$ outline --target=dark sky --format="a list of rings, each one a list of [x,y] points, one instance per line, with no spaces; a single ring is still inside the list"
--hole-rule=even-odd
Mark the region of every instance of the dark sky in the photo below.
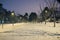
[[[27,13],[33,12],[37,12],[35,13],[39,14],[40,8],[39,7],[41,3],[42,7],[42,9],[45,5],[45,4],[43,0],[0,0],[0,3],[2,3],[4,8],[8,10],[14,11],[12,10],[14,10],[16,14],[25,14],[25,12],[29,12]],[[44,5],[43,6],[43,4],[44,4]]]

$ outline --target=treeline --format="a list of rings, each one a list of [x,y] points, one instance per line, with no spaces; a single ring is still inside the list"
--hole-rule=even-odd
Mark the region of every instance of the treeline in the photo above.
[[[46,20],[51,21],[49,22],[53,21],[52,22],[55,20],[56,21],[58,21],[60,18],[60,16],[57,16],[58,13],[59,15],[58,10],[52,10],[52,8],[45,7],[43,11],[40,13],[39,12],[40,16],[38,16],[36,12],[34,12],[28,13],[31,15],[28,15],[27,11],[24,15],[19,14],[17,15],[16,16],[14,11],[8,11],[4,8],[3,7],[3,6],[0,2],[0,23],[10,23],[23,22],[41,22],[45,21],[46,23]],[[54,18],[55,18],[56,19],[54,19]],[[49,19],[50,20],[48,20],[48,19]]]
[[[37,21],[37,13],[35,12],[31,12],[31,13],[28,17],[28,13],[25,13],[25,15],[19,15],[21,14],[15,15],[15,12],[13,11],[7,11],[4,7],[3,9],[3,4],[0,3],[0,23],[10,23],[23,22],[33,22]]]

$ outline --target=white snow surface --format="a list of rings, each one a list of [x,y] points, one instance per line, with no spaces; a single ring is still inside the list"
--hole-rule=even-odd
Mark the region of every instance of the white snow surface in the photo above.
[[[3,24],[3,29],[1,24],[0,26],[0,40],[60,40],[60,23],[56,23],[56,27],[54,27],[54,23],[53,22],[49,23],[51,22],[47,22],[45,25],[44,21],[43,23],[15,23],[14,25],[12,24]]]

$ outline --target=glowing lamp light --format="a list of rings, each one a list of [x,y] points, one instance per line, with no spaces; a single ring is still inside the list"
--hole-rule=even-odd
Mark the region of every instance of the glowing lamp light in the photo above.
[[[49,11],[45,10],[45,14],[46,13]]]
[[[12,17],[14,14],[15,13],[11,13]]]

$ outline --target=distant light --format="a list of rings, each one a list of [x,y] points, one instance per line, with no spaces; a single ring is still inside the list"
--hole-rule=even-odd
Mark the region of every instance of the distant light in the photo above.
[[[49,11],[45,10],[45,14],[46,13]]]
[[[12,17],[14,14],[15,13],[11,13]]]

